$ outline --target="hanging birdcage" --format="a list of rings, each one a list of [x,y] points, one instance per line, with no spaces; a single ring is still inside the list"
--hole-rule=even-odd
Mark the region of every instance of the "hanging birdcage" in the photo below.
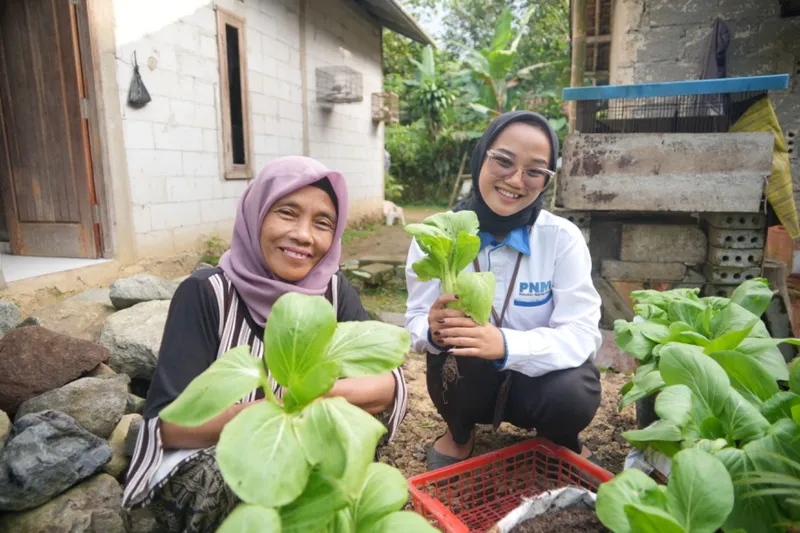
[[[375,123],[382,122],[388,124],[399,123],[399,98],[397,94],[393,93],[372,93],[371,102],[372,118]]]
[[[317,101],[323,103],[333,104],[344,103],[354,103],[363,101],[362,77],[361,73],[347,66],[333,66],[331,67],[321,67],[316,69],[316,79]]]

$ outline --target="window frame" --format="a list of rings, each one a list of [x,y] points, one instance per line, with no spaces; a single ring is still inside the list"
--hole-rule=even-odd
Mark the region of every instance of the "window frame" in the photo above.
[[[245,20],[238,16],[218,6],[215,6],[217,25],[217,43],[219,59],[220,89],[222,128],[222,153],[224,160],[224,178],[228,180],[253,179],[252,164],[252,137],[250,129],[249,88],[247,81],[247,66],[245,34]],[[238,33],[239,61],[240,65],[240,81],[242,105],[243,137],[245,164],[234,163],[233,145],[231,121],[230,88],[230,82],[228,74],[228,52],[226,32],[226,26],[230,26],[236,29]]]

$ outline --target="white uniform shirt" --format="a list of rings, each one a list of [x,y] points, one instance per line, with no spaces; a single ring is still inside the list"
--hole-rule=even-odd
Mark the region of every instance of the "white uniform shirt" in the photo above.
[[[494,308],[500,314],[505,300],[519,251],[529,252],[523,256],[504,321],[503,333],[506,341],[507,355],[503,369],[515,370],[532,377],[543,375],[556,370],[574,368],[593,358],[602,341],[599,327],[601,300],[592,282],[590,253],[580,230],[569,221],[542,210],[528,234],[526,226],[510,233],[502,243],[483,246],[478,256],[481,271],[494,273],[496,280]],[[405,324],[411,335],[413,348],[419,352],[441,353],[439,348],[429,342],[428,314],[431,306],[441,293],[440,281],[419,282],[411,265],[425,256],[416,241],[412,241],[406,265],[408,296]],[[464,270],[475,271],[472,264]],[[523,242],[527,232],[528,243]]]

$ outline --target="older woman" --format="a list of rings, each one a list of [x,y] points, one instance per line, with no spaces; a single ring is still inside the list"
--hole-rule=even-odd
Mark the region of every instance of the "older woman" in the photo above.
[[[279,159],[266,166],[244,193],[238,207],[230,249],[222,256],[219,268],[198,271],[180,285],[171,303],[156,369],[146,401],[142,428],[128,474],[123,502],[127,507],[149,505],[164,532],[202,533],[215,531],[237,502],[234,493],[223,481],[213,451],[224,425],[242,410],[264,397],[259,389],[219,416],[198,427],[183,427],[159,420],[159,413],[222,354],[237,346],[248,346],[254,357],[263,358],[263,332],[274,302],[288,292],[325,296],[334,305],[339,322],[369,320],[356,292],[338,269],[341,252],[341,238],[347,218],[347,191],[344,177],[310,158],[293,156]],[[390,440],[405,414],[407,394],[401,369],[376,377],[339,379],[327,396],[339,396],[381,418],[389,429]],[[284,390],[272,380],[275,397],[282,398]]]
[[[520,111],[502,115],[493,120],[477,145],[472,156],[473,196],[455,210],[474,210],[479,220],[481,249],[472,269],[493,272],[497,282],[494,296],[493,323],[478,325],[462,312],[446,307],[456,296],[442,293],[439,281],[419,282],[411,266],[425,255],[414,241],[410,247],[406,272],[409,295],[405,322],[417,351],[427,352],[427,384],[431,399],[449,428],[428,451],[429,470],[458,462],[470,456],[475,442],[474,425],[507,421],[520,428],[536,429],[537,434],[579,453],[589,454],[580,443],[579,434],[591,421],[600,403],[601,391],[599,373],[592,361],[601,341],[599,326],[601,300],[592,283],[590,254],[580,231],[571,222],[542,210],[542,193],[552,181],[558,154],[558,138],[546,119],[535,113]],[[443,383],[445,363],[450,354],[455,357],[459,376],[451,383]]]

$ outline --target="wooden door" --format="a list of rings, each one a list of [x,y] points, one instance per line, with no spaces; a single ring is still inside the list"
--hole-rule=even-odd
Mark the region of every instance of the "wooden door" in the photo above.
[[[97,204],[93,181],[85,96],[86,92],[80,53],[76,7],[70,0],[1,0],[0,5],[0,182],[12,253],[26,255],[96,258],[101,248],[99,227],[93,220],[93,207]]]

